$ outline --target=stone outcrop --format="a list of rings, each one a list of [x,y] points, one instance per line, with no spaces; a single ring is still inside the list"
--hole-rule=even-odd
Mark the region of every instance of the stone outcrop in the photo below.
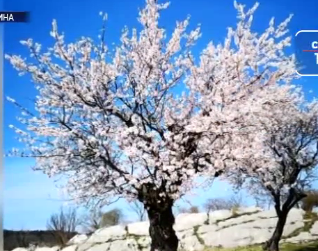
[[[207,247],[230,247],[243,246],[263,243],[270,237],[275,227],[277,219],[274,210],[262,211],[260,208],[252,207],[240,209],[235,211],[222,210],[209,213],[183,214],[177,216],[174,228],[180,241],[180,250],[191,251],[200,251]],[[150,241],[148,234],[149,222],[137,222],[125,226],[121,225],[100,229],[90,236],[82,235],[77,235],[71,239],[68,246],[60,250],[65,251],[149,251]],[[312,219],[305,219],[305,212],[300,209],[292,209],[290,213],[284,230],[282,242],[289,242],[293,243],[307,241],[318,240],[318,224],[317,217]],[[37,247],[34,251],[58,251],[57,247],[49,248],[43,248]],[[27,251],[21,248],[13,251]]]

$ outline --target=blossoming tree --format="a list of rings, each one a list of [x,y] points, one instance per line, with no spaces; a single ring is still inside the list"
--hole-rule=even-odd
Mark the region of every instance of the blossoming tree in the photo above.
[[[36,159],[36,168],[50,176],[61,175],[67,178],[66,186],[70,195],[80,203],[98,202],[103,205],[115,197],[139,200],[145,207],[150,222],[151,250],[177,251],[178,240],[173,229],[174,219],[172,208],[175,201],[194,186],[196,175],[207,174],[217,176],[227,171],[229,167],[234,167],[241,151],[250,151],[252,145],[245,140],[255,128],[245,124],[245,120],[251,121],[263,111],[263,104],[267,102],[283,103],[288,101],[292,88],[288,83],[295,78],[295,61],[293,56],[284,55],[284,50],[290,43],[290,37],[286,37],[288,19],[276,27],[271,19],[268,29],[262,35],[251,31],[252,18],[258,4],[244,12],[244,6],[234,2],[238,13],[238,26],[234,29],[229,29],[224,44],[215,45],[211,42],[202,52],[198,65],[190,50],[200,35],[200,27],[187,33],[188,19],[178,23],[169,40],[164,29],[159,26],[159,13],[169,5],[160,4],[155,0],[146,0],[146,6],[139,12],[140,31],[133,29],[130,35],[126,27],[123,32],[120,43],[113,52],[106,46],[103,28],[99,43],[89,38],[82,38],[78,42],[66,44],[54,20],[51,35],[54,39],[54,46],[42,53],[41,46],[30,39],[21,43],[30,49],[31,60],[22,59],[19,55],[6,55],[7,59],[22,74],[30,74],[39,94],[36,98],[34,114],[12,98],[7,98],[23,110],[20,122],[25,125],[21,128],[13,127],[20,136],[20,140],[26,144],[26,148],[14,150],[12,154]],[[177,95],[176,86],[186,89],[184,93]]]
[[[254,141],[255,151],[246,152],[240,156],[240,168],[230,175],[231,179],[237,182],[243,181],[250,192],[255,194],[264,192],[270,195],[273,200],[278,219],[277,224],[272,236],[264,245],[264,250],[279,251],[279,242],[281,238],[289,211],[302,199],[306,196],[305,190],[310,183],[307,177],[314,177],[313,172],[317,173],[318,157],[318,102],[314,101],[310,103],[304,101],[301,95],[297,96],[295,95],[294,106],[289,103],[284,104],[270,103],[263,106],[266,111],[266,116],[258,116],[258,131],[253,135],[249,134]]]

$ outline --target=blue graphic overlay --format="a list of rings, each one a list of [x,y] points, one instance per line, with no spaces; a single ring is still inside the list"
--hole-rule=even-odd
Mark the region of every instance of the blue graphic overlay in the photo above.
[[[302,30],[298,32],[297,31],[295,38],[296,56],[298,67],[297,73],[300,75],[305,76],[318,76],[318,30]]]

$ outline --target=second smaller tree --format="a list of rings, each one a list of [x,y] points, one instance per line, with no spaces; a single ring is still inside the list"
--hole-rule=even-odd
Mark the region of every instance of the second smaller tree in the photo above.
[[[229,176],[237,183],[244,182],[251,193],[265,192],[272,198],[278,219],[276,227],[272,237],[264,244],[264,250],[279,251],[279,242],[282,236],[289,211],[306,196],[305,190],[310,184],[308,177],[313,177],[312,173],[316,171],[315,168],[318,163],[318,102],[306,103],[300,100],[301,96],[290,96],[291,99],[296,98],[294,102],[288,102],[284,105],[274,107],[275,104],[264,104],[264,113],[259,115],[256,121],[258,127],[253,138],[248,139],[253,146],[254,151],[246,152],[241,154],[241,165],[246,168],[239,167],[234,175]]]

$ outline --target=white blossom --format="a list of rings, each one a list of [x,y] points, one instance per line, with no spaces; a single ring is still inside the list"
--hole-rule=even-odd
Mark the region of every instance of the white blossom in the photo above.
[[[283,53],[290,44],[290,38],[285,36],[290,17],[276,28],[272,20],[262,35],[252,31],[253,15],[258,5],[254,5],[250,10],[244,11],[244,6],[235,2],[235,7],[238,11],[238,22],[236,27],[230,28],[223,44],[215,44],[211,41],[201,53],[198,64],[190,49],[201,35],[200,26],[188,31],[189,17],[177,24],[170,37],[159,23],[160,12],[168,7],[169,3],[159,4],[154,0],[146,0],[146,6],[140,11],[138,19],[142,27],[140,31],[124,28],[120,40],[114,51],[108,50],[107,44],[94,43],[91,38],[83,37],[72,43],[65,43],[64,34],[59,32],[56,20],[52,22],[51,35],[55,41],[54,45],[46,51],[41,51],[41,46],[30,39],[23,43],[37,61],[24,59],[17,55],[5,55],[18,73],[29,73],[38,91],[35,104],[36,113],[24,118],[28,133],[17,129],[26,144],[24,156],[36,157],[36,168],[49,175],[66,175],[71,178],[66,185],[69,193],[80,202],[86,202],[92,199],[107,202],[113,197],[135,198],[143,184],[150,184],[165,191],[164,195],[176,200],[193,188],[195,178],[199,175],[213,176],[219,171],[231,173],[238,170],[240,160],[251,157],[256,151],[260,161],[273,161],[263,146],[265,136],[259,126],[269,123],[274,112],[273,106],[288,105],[297,102],[289,95],[295,91],[289,83],[297,77],[295,70],[295,56]],[[174,92],[176,87],[187,87],[187,92],[177,98]],[[57,59],[63,63],[57,65]]]

